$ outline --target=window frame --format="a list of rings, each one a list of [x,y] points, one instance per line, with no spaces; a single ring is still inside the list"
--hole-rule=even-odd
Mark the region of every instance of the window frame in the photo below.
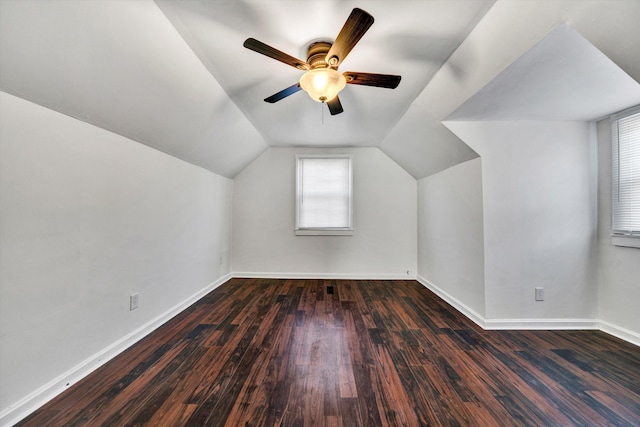
[[[295,179],[295,221],[294,234],[300,236],[351,236],[354,234],[353,219],[353,156],[350,154],[295,154],[295,160],[296,164],[295,169],[296,174]],[[348,227],[300,227],[300,220],[302,193],[302,176],[303,172],[301,165],[304,159],[348,159],[348,170],[349,187],[348,198]]]
[[[613,130],[620,120],[636,114],[640,113],[640,104],[612,115],[610,118],[611,134],[611,150],[612,156],[611,185],[611,244],[615,246],[620,246],[636,248],[640,248],[640,230],[632,230],[628,231],[616,229],[614,226],[616,216],[617,202],[614,198],[620,193],[618,185],[620,180],[619,177],[619,145],[618,132]]]

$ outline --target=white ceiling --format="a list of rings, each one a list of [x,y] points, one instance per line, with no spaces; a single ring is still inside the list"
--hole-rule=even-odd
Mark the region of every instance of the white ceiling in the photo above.
[[[274,1],[254,0],[215,2],[204,0],[177,2],[173,0],[155,0],[161,9],[231,98],[271,146],[377,146],[446,60],[461,43],[493,2],[488,0],[468,2],[450,1],[345,1],[309,0]],[[340,71],[357,71],[402,75],[402,81],[396,90],[348,85],[340,96],[345,113],[331,117],[326,107],[312,101],[303,91],[274,104],[265,103],[263,99],[297,82],[303,72],[272,59],[243,48],[242,44],[247,37],[252,37],[302,60],[306,60],[306,52],[310,42],[319,39],[334,40],[354,6],[364,8],[377,20],[340,66]]]
[[[554,30],[447,117],[447,120],[568,120],[591,121],[640,103],[640,85],[585,39],[564,23]]]
[[[207,70],[153,1],[121,0],[88,1],[82,0],[39,0],[11,1],[3,0],[0,4],[0,88],[5,91],[153,147],[223,175],[232,176],[268,147],[262,137],[230,99],[217,81]]]
[[[517,82],[527,67],[509,67],[564,22],[583,37],[580,43],[565,45],[564,50],[580,45],[590,55],[568,55],[585,69],[610,57],[613,68],[631,84],[640,79],[640,57],[638,53],[640,2],[636,0],[533,0],[529,1],[491,0],[363,0],[358,2],[337,0],[0,0],[0,89],[134,140],[231,178],[270,146],[377,146],[417,179],[478,156],[441,123],[468,99],[463,116],[489,119],[486,110],[501,105],[500,88],[505,82]],[[262,99],[298,81],[300,71],[244,48],[241,43],[250,36],[304,60],[306,47],[313,39],[334,39],[353,7],[364,8],[377,19],[341,66],[339,70],[400,74],[403,79],[396,90],[350,85],[340,94],[345,113],[333,116],[301,92],[272,105]],[[545,76],[544,58],[532,64]],[[598,102],[593,93],[580,101],[592,105]],[[550,94],[563,88],[557,84],[542,88]],[[510,96],[518,92],[518,84],[512,84]],[[551,73],[566,72],[551,66]],[[491,105],[473,103],[481,99]],[[523,108],[521,118],[530,113]],[[472,97],[485,88],[482,96]],[[564,56],[562,48],[555,57]]]

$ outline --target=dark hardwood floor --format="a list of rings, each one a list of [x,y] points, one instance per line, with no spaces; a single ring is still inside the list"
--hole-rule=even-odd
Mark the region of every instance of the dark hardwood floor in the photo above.
[[[598,331],[484,331],[415,281],[283,280],[261,279],[234,279],[215,290],[149,336],[81,381],[18,424],[24,426],[245,426],[367,426],[390,425],[415,426],[439,425],[506,426],[640,426],[640,348]]]

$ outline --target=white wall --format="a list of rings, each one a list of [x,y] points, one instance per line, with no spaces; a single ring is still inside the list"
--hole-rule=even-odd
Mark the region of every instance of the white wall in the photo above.
[[[596,222],[596,145],[589,124],[584,122],[446,122],[447,126],[481,155],[484,211],[485,277],[486,319],[580,319],[593,321],[597,319]],[[534,287],[544,287],[546,296],[544,302],[535,302]]]
[[[484,258],[483,208],[482,199],[482,161],[478,158],[452,167],[442,172],[418,181],[418,271],[421,281],[425,281],[430,287],[434,286],[451,296],[478,315],[484,317],[485,313]],[[463,309],[467,315],[474,315]]]
[[[302,277],[415,277],[416,271],[417,235],[416,200],[417,183],[413,178],[377,148],[326,149],[298,148],[270,148],[234,178],[232,265],[233,273],[263,276],[296,275]],[[354,206],[354,224],[355,232],[353,236],[294,236],[295,155],[299,153],[345,153],[353,155]]]
[[[640,301],[640,249],[614,246],[611,245],[611,171],[612,167],[611,146],[611,132],[609,120],[603,120],[597,123],[598,147],[598,272],[599,317],[603,325],[603,329],[636,343],[640,343],[640,314],[638,310]],[[630,331],[635,337],[626,336]]]
[[[109,356],[104,349],[125,345],[122,340],[204,290],[229,272],[229,253],[232,181],[117,135],[13,96],[0,92],[0,212],[1,218],[0,345],[0,423],[7,420],[12,409],[25,410],[43,394],[58,392],[57,386],[84,363],[96,365],[95,355]],[[139,309],[129,312],[129,294],[139,292]]]

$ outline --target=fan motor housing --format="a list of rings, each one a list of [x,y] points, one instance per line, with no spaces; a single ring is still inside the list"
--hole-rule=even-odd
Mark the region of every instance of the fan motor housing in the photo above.
[[[332,45],[332,43],[324,41],[319,41],[311,44],[308,49],[307,59],[307,63],[311,66],[311,69],[322,68],[327,68],[328,66],[326,61],[326,57]]]

